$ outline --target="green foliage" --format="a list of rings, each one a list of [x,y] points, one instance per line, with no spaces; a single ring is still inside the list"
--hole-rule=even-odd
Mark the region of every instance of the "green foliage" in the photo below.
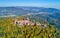
[[[14,25],[13,21],[14,23],[14,18],[8,18],[4,19],[0,19],[0,38],[59,38],[60,36],[60,30],[59,30],[55,27],[49,24],[48,23],[47,27],[41,28],[42,27],[35,25],[37,26],[32,26],[28,25],[30,26],[26,25],[22,26],[23,27],[18,27],[18,25]],[[19,19],[21,19],[20,17]]]

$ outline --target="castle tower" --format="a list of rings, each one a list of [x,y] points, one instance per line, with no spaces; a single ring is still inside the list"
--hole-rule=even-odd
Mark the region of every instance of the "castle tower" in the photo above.
[[[18,20],[16,18],[14,21],[14,24],[16,24]]]

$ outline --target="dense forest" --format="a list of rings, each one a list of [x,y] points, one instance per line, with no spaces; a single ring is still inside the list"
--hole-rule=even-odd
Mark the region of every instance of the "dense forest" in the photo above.
[[[35,25],[36,26],[30,26],[32,25],[27,26],[29,25],[23,25],[25,26],[18,27],[18,24],[15,25],[14,23],[14,19],[16,18],[12,18],[6,17],[8,18],[0,18],[0,38],[60,38],[60,30],[53,25],[52,25],[48,23],[47,22],[47,27],[43,27]],[[17,18],[20,20],[24,18],[22,17]]]

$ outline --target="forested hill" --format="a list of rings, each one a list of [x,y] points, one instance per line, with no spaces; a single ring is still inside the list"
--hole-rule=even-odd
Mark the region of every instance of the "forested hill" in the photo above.
[[[15,26],[14,21],[16,18],[11,18],[13,17],[10,18],[6,17],[8,18],[0,19],[0,38],[30,38],[28,37],[33,38],[60,38],[60,29],[59,29],[52,25],[48,23],[46,23],[47,25],[47,27],[39,26],[37,25],[33,26],[29,25],[28,27],[28,25],[24,25],[19,27],[19,25],[17,23]],[[19,17],[17,19],[21,20],[26,17]],[[38,21],[36,20],[35,20],[36,22]],[[40,23],[41,23],[41,22],[40,21]]]

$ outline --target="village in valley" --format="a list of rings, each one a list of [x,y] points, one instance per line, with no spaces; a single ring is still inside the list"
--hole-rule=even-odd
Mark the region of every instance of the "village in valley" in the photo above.
[[[33,21],[30,20],[29,17],[27,17],[22,20],[18,20],[17,17],[14,21],[14,24],[17,25],[18,23],[18,26],[22,26],[26,25],[30,26],[29,25],[33,26],[37,26],[35,25],[40,26],[47,27],[47,24],[43,24],[39,22]]]

